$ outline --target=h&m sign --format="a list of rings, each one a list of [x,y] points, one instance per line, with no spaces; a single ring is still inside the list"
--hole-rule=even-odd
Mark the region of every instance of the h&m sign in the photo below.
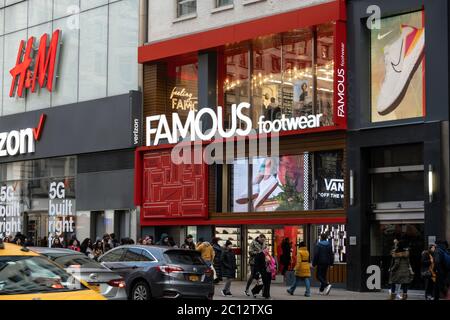
[[[18,97],[23,97],[25,89],[31,89],[31,92],[36,92],[36,83],[41,88],[45,88],[52,93],[56,77],[56,70],[58,62],[60,48],[62,31],[57,29],[52,35],[51,40],[46,32],[40,38],[38,47],[35,47],[35,37],[30,37],[26,43],[23,39],[20,43],[15,66],[9,71],[12,77],[12,81],[10,89],[9,96],[13,97],[17,94]]]

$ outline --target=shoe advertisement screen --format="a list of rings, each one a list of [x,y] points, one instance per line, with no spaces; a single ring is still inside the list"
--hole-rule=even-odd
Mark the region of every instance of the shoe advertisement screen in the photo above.
[[[305,162],[304,155],[289,155],[289,156],[253,158],[252,191],[248,193],[247,168],[244,160],[237,160],[234,166],[233,180],[233,212],[244,212],[248,211],[249,201],[252,201],[251,206],[251,211],[262,212],[285,211],[302,211],[308,209],[308,188],[308,184],[309,176],[309,170],[304,170]]]
[[[425,115],[424,75],[424,57],[425,39],[424,16],[422,11],[381,19],[381,29],[371,30],[371,122],[377,122],[421,117]]]

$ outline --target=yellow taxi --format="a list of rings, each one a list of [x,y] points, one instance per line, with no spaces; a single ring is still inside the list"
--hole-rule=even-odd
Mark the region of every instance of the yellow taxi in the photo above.
[[[0,300],[106,300],[103,296],[90,289],[83,283],[79,281],[56,264],[26,248],[8,243],[4,243],[0,241]]]

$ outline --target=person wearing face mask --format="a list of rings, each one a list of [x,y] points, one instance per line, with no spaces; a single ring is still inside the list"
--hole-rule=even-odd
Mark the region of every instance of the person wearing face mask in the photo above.
[[[157,244],[157,245],[162,246],[170,246],[169,239],[169,235],[167,233],[163,233],[161,236],[161,237],[158,243]]]

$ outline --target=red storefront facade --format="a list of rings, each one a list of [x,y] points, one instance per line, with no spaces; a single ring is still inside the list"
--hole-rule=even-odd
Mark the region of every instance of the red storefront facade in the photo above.
[[[199,154],[203,155],[218,145],[244,146],[244,152],[222,155],[221,161],[208,165],[204,160],[195,164],[188,163],[175,164],[170,157],[175,145],[162,140],[156,146],[149,142],[155,137],[147,131],[147,146],[136,149],[135,170],[135,204],[140,207],[142,235],[150,234],[157,238],[163,233],[170,233],[178,243],[188,234],[193,234],[195,239],[220,237],[219,244],[230,239],[240,257],[238,276],[245,279],[248,245],[260,233],[266,234],[271,250],[278,259],[281,255],[281,241],[287,237],[294,247],[301,240],[312,246],[321,232],[328,231],[333,241],[337,263],[333,277],[338,282],[345,282],[346,243],[346,176],[345,171],[347,114],[346,103],[346,23],[345,2],[340,0],[297,10],[139,47],[139,62],[144,65],[144,116],[165,115],[170,120],[176,112],[182,121],[187,121],[190,111],[197,113],[204,108],[223,106],[222,128],[233,127],[231,107],[247,101],[251,106],[245,115],[255,123],[263,119],[272,121],[273,125],[295,119],[300,123],[316,118],[316,125],[301,126],[268,135],[268,142],[277,141],[279,150],[262,155],[252,153],[251,144],[267,138],[261,132],[244,136],[204,141],[189,149],[193,158]],[[253,129],[264,127],[264,122]]]

